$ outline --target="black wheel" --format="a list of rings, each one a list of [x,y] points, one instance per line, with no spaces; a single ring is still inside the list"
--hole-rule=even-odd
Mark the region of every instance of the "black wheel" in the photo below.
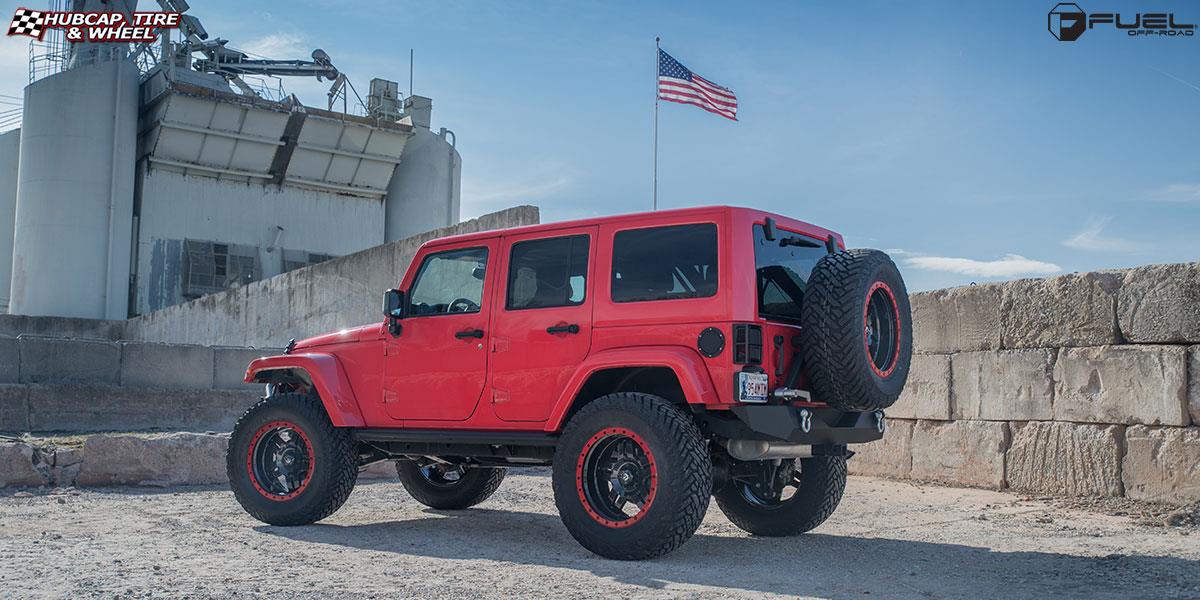
[[[756,477],[735,478],[714,493],[718,506],[730,521],[740,528],[754,535],[777,537],[797,535],[811,530],[823,523],[836,509],[844,493],[847,474],[846,459],[841,457],[815,457],[796,461],[786,461],[777,466],[770,461],[762,461],[760,475]]]
[[[884,252],[855,249],[826,255],[817,262],[808,281],[801,310],[801,330],[802,354],[814,400],[845,410],[877,410],[889,407],[898,399],[908,375],[912,348],[912,327],[909,301],[904,283],[894,263]]]
[[[397,473],[402,484],[412,497],[421,503],[432,508],[449,510],[464,509],[483,502],[495,492],[505,477],[505,469],[430,462],[426,464],[420,464],[412,460],[401,460],[396,463]]]
[[[353,489],[358,474],[357,461],[348,431],[333,426],[319,401],[314,397],[287,392],[265,398],[248,410],[235,425],[227,452],[227,473],[234,496],[244,509],[256,519],[274,525],[299,525],[312,523],[330,515],[344,503]]]
[[[674,550],[694,534],[707,510],[712,484],[711,464],[705,441],[692,419],[676,406],[659,397],[640,393],[616,393],[597,399],[583,407],[566,425],[555,452],[552,481],[556,504],[565,527],[579,543],[596,554],[612,559],[633,560],[652,558]]]

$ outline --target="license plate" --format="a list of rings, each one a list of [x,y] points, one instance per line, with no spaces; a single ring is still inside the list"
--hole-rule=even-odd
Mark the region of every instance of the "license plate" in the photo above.
[[[768,399],[768,375],[763,373],[738,372],[738,402],[761,403],[765,403]]]

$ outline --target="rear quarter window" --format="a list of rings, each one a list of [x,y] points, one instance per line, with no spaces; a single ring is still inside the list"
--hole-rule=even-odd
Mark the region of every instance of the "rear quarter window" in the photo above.
[[[805,290],[813,267],[827,252],[822,241],[798,234],[780,230],[776,240],[767,240],[762,225],[755,224],[754,231],[756,277],[760,317],[769,319],[791,321],[799,321]]]
[[[708,297],[716,294],[718,285],[717,240],[717,225],[710,223],[703,223],[619,231],[614,235],[613,250],[612,297],[613,302],[630,302]]]

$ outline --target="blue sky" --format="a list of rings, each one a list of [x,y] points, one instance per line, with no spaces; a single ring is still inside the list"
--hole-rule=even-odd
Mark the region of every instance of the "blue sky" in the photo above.
[[[454,129],[463,159],[463,218],[521,203],[537,204],[545,221],[646,210],[650,207],[655,35],[663,36],[663,48],[698,74],[733,89],[739,97],[739,123],[724,120],[693,107],[663,103],[660,115],[659,201],[662,208],[727,203],[776,211],[842,231],[850,245],[892,250],[912,289],[1159,262],[1200,259],[1200,35],[1184,39],[1132,39],[1114,30],[1090,30],[1076,43],[1057,42],[1045,29],[1050,2],[903,4],[899,3],[701,2],[394,2],[193,0],[192,13],[232,45],[276,58],[304,58],[312,48],[323,47],[364,94],[372,76],[394,79],[407,89],[409,47],[416,52],[415,92],[434,98],[434,126]],[[1080,1],[1088,11],[1175,11],[1179,22],[1200,23],[1200,4],[1154,0],[1103,3]],[[321,83],[291,80],[284,83],[310,105],[324,102]],[[8,42],[0,66],[5,74],[24,71],[22,59]]]

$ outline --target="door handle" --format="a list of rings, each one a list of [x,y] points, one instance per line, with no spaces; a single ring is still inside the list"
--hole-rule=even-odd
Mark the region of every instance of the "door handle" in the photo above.
[[[580,329],[579,325],[575,324],[571,324],[567,325],[563,325],[551,326],[546,329],[547,333],[554,334],[562,333],[577,334],[579,333]]]
[[[459,339],[478,338],[484,338],[484,331],[481,329],[469,329],[461,331],[455,333],[455,337]]]

